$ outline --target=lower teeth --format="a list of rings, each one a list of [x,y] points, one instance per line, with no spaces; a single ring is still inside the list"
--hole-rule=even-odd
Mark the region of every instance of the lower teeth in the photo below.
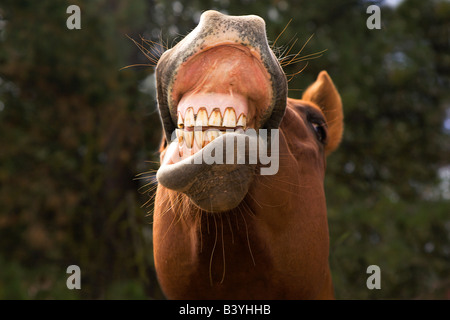
[[[190,130],[176,129],[176,134],[180,148],[184,145],[190,150],[194,145],[194,140],[196,145],[200,149],[204,147],[209,143],[218,137],[231,131],[236,132],[240,132],[244,130],[241,126],[236,128],[228,128],[225,130],[210,129],[204,130]]]

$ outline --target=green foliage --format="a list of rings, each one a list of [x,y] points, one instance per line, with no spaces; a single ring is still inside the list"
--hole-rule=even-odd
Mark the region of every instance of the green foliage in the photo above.
[[[450,251],[450,225],[448,211],[448,202],[436,202],[432,203],[422,202],[392,202],[386,199],[372,204],[354,203],[340,208],[338,213],[334,207],[329,212],[329,219],[331,238],[331,257],[330,261],[337,299],[447,299],[449,294],[450,282],[448,271]],[[366,285],[367,276],[366,271],[367,267],[374,264],[381,268],[381,290],[367,290]]]
[[[449,101],[449,55],[448,38],[450,7],[447,1],[406,0],[397,8],[382,6],[382,30],[367,30],[366,25],[368,1],[344,1],[226,0],[152,1],[44,1],[4,0],[0,8],[0,299],[121,299],[162,298],[154,272],[152,253],[151,207],[141,207],[149,198],[137,191],[145,183],[135,179],[138,174],[158,167],[145,161],[156,162],[161,130],[152,87],[152,64],[126,36],[140,42],[139,36],[170,47],[196,26],[202,10],[214,9],[231,14],[258,14],[266,20],[268,36],[280,58],[289,54],[293,57],[313,35],[298,57],[325,51],[320,58],[308,60],[308,67],[289,82],[289,96],[298,98],[322,69],[328,70],[342,96],[345,114],[345,134],[340,149],[329,157],[326,182],[331,232],[331,264],[337,297],[350,299],[449,298],[450,227],[449,201],[440,194],[436,173],[440,167],[449,165],[450,139],[441,127]],[[82,272],[82,291],[71,291],[66,288],[66,267],[72,264],[80,265]],[[368,290],[365,285],[367,265],[380,265],[382,274],[382,290]],[[70,3],[81,7],[82,30],[68,30],[66,8]],[[305,68],[306,61],[283,66],[288,76]],[[133,64],[148,64],[148,67],[122,68]],[[151,184],[142,188],[151,191]]]
[[[37,277],[49,278],[55,264],[61,268],[50,281],[66,277],[64,266],[77,263],[83,271],[84,286],[80,295],[84,298],[100,298],[105,296],[105,287],[114,281],[136,276],[149,288],[148,294],[158,296],[157,289],[153,290],[155,280],[152,267],[151,224],[140,207],[144,200],[137,191],[139,184],[133,180],[137,173],[146,169],[145,160],[154,160],[153,153],[160,139],[158,118],[148,116],[155,107],[151,97],[138,91],[138,85],[152,70],[120,70],[138,50],[126,36],[132,26],[135,32],[145,27],[145,2],[113,6],[108,1],[94,1],[81,4],[82,15],[82,30],[72,32],[65,27],[67,3],[51,1],[2,3],[2,15],[7,24],[2,33],[1,76],[1,99],[5,107],[0,114],[2,125],[0,129],[1,152],[0,233],[2,237],[0,248],[5,261],[20,261],[27,275],[34,266],[47,266],[38,270]],[[40,297],[38,293],[29,297]]]

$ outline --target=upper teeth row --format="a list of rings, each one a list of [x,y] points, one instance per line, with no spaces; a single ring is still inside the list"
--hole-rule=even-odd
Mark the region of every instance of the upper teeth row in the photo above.
[[[234,109],[230,107],[225,109],[223,117],[219,108],[214,108],[208,118],[207,109],[203,107],[198,110],[197,114],[194,113],[194,109],[190,107],[185,112],[184,119],[180,111],[178,114],[178,118],[177,125],[180,129],[199,126],[204,127],[208,126],[221,127],[227,127],[229,128],[242,127],[244,130],[246,126],[246,115],[242,113],[238,119]]]
[[[183,119],[182,115],[179,111],[178,117],[176,134],[180,148],[184,143],[188,149],[192,148],[195,142],[198,148],[200,149],[225,132],[223,131],[216,130],[221,128],[246,129],[246,115],[242,113],[236,121],[236,113],[234,109],[230,107],[225,109],[223,117],[219,108],[214,108],[208,118],[207,108],[201,107],[195,115],[193,107],[189,107],[186,111]],[[204,132],[203,129],[208,129],[208,127],[212,127],[215,128]]]

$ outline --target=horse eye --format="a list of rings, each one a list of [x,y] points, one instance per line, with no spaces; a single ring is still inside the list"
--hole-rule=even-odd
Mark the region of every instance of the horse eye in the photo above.
[[[312,122],[312,125],[319,141],[322,143],[326,143],[327,133],[325,126],[325,124],[315,123],[317,122]]]

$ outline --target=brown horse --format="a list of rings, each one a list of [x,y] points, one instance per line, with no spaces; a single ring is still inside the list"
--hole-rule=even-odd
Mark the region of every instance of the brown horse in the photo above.
[[[343,130],[342,100],[327,72],[322,71],[315,82],[305,91],[301,100],[287,98],[287,80],[278,61],[267,42],[264,20],[256,16],[229,16],[213,11],[202,13],[199,25],[179,43],[161,56],[156,68],[158,103],[166,140],[161,152],[161,166],[157,173],[158,185],[155,201],[153,233],[154,257],[158,279],[165,294],[169,299],[332,299],[334,295],[328,259],[329,253],[329,239],[324,182],[326,158],[339,145]],[[268,168],[268,163],[251,162],[249,156],[255,150],[251,145],[251,137],[245,133],[250,130],[268,129],[268,138],[254,140],[265,142],[257,146],[270,148],[271,159],[278,162],[273,173],[263,175],[263,168]],[[208,163],[205,159],[221,152],[225,156],[231,153],[233,161]],[[238,149],[237,143],[228,145],[225,140],[248,136],[243,149]],[[243,155],[247,160],[243,163],[236,160]]]

